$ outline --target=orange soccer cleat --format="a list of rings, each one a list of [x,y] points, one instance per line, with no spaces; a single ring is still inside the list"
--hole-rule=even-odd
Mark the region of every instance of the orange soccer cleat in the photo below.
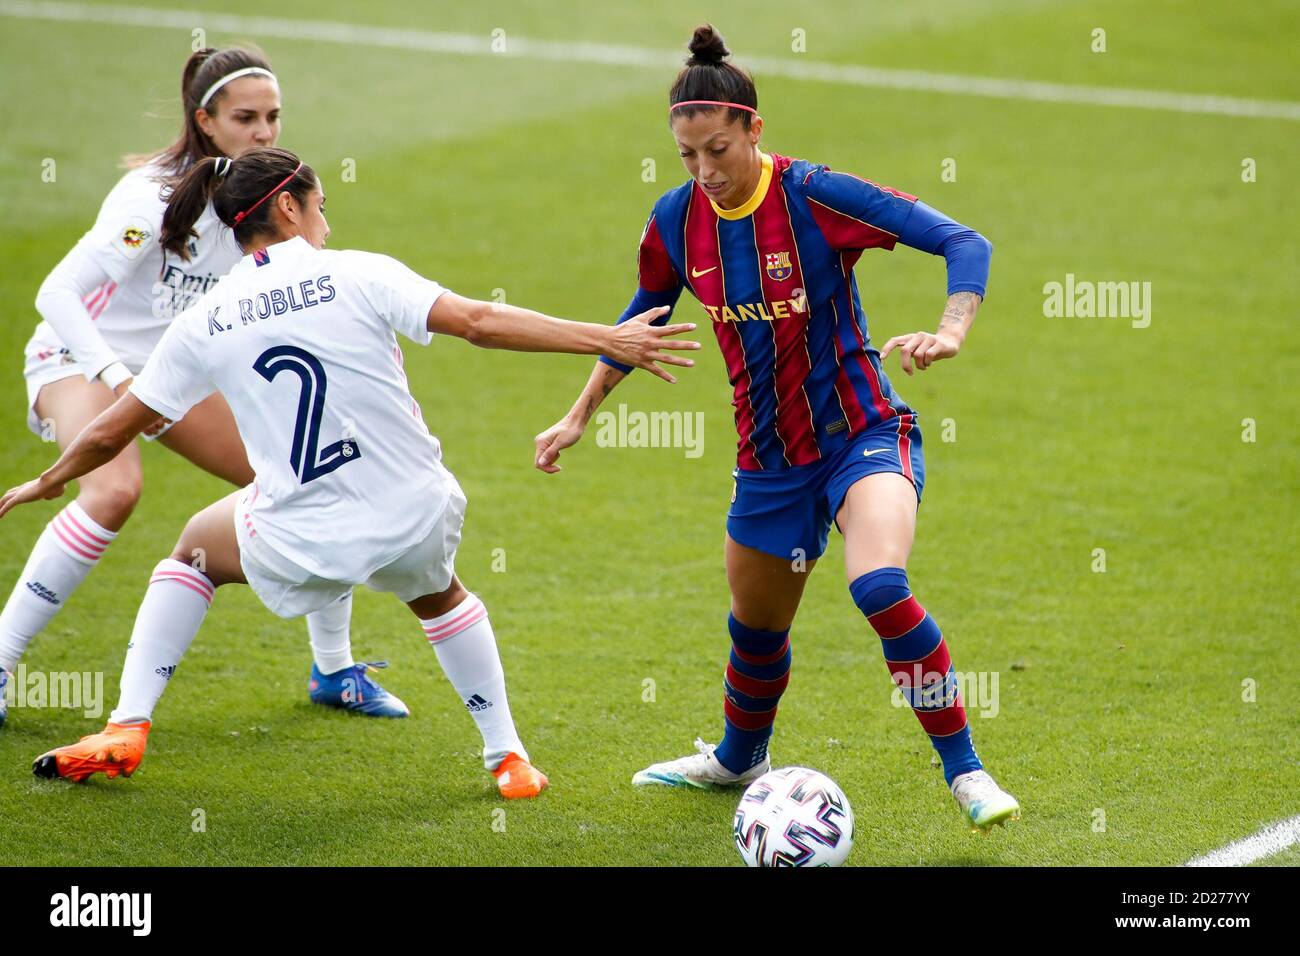
[[[498,789],[505,799],[533,798],[540,794],[548,785],[548,777],[518,754],[510,752],[492,773],[497,779]]]
[[[130,776],[138,767],[143,757],[151,724],[145,721],[126,725],[109,722],[103,731],[82,737],[78,742],[51,750],[40,756],[33,762],[33,772],[36,776],[49,779],[60,777],[79,783],[84,781],[96,772],[103,772],[107,777]]]

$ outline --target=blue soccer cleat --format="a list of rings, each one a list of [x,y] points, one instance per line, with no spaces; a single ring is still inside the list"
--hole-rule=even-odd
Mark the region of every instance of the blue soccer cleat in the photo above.
[[[323,675],[313,662],[309,686],[309,693],[311,702],[356,712],[369,716],[401,718],[409,715],[409,709],[401,699],[387,691],[370,677],[370,671],[388,667],[387,661],[360,662],[329,675]]]
[[[7,717],[7,686],[10,676],[8,672],[0,667],[0,728],[4,727]]]

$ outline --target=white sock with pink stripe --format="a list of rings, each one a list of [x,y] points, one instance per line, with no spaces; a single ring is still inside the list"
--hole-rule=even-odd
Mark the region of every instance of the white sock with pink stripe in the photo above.
[[[13,671],[33,637],[44,629],[94,567],[116,535],[97,524],[74,500],[55,516],[41,534],[0,616],[0,669]]]
[[[436,653],[439,663],[477,725],[484,740],[484,765],[489,770],[496,769],[507,754],[513,752],[527,760],[528,756],[518,735],[511,715],[506,691],[504,673],[486,608],[478,597],[471,593],[460,605],[440,617],[420,622]]]
[[[211,581],[205,575],[184,563],[168,558],[160,562],[155,568],[137,615],[121,676],[119,701],[109,720],[115,723],[129,723],[150,720],[155,706],[200,627],[208,609],[215,589]]]

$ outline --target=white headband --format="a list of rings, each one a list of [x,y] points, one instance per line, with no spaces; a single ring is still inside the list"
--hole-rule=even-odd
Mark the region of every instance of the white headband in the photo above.
[[[199,108],[205,108],[216,92],[233,80],[250,75],[263,75],[275,80],[275,75],[269,70],[259,67],[248,67],[234,71],[219,79],[210,86],[199,102]]]

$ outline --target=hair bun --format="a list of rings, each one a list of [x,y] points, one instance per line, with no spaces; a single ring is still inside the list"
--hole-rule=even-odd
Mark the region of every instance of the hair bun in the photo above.
[[[717,32],[711,24],[705,24],[696,28],[687,48],[692,55],[687,64],[691,65],[720,65],[730,54],[721,35]]]

